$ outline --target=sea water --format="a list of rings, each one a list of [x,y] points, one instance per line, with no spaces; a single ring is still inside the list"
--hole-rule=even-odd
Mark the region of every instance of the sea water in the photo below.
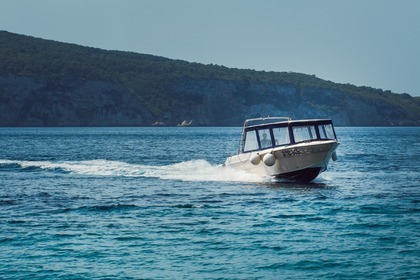
[[[241,128],[0,128],[0,279],[322,279],[326,278],[365,279],[420,279],[420,128],[335,128],[339,139],[338,161],[330,163],[329,169],[311,183],[297,183],[257,177],[243,172],[218,167],[231,154],[236,154]]]

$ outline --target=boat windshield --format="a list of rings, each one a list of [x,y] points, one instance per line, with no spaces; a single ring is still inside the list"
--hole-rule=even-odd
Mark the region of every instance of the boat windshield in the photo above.
[[[264,129],[259,129],[258,132],[260,141],[260,145],[262,149],[270,147],[272,147],[272,142],[270,132],[268,128]]]
[[[335,139],[335,136],[334,131],[332,125],[333,124],[326,124],[322,125],[319,125],[318,127],[321,140],[322,139]]]
[[[289,144],[290,143],[290,139],[289,134],[288,127],[275,127],[277,128],[273,128],[273,134],[275,141],[276,146],[285,145]]]
[[[250,130],[252,131],[247,131],[245,136],[243,150],[245,152],[246,152],[259,149],[256,132],[255,130]]]
[[[317,139],[317,137],[315,127],[314,125],[307,125],[303,126],[294,126],[293,129],[293,134],[295,142],[296,143],[307,141],[309,141]]]

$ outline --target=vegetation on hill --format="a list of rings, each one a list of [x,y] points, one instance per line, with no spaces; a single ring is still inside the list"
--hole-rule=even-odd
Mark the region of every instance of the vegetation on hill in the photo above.
[[[398,94],[369,87],[359,87],[348,84],[340,84],[318,78],[313,75],[287,72],[270,72],[229,68],[217,65],[206,65],[150,55],[118,51],[111,51],[42,39],[0,31],[0,76],[7,77],[11,75],[48,81],[49,85],[62,91],[66,88],[75,88],[88,81],[108,81],[122,84],[143,104],[154,119],[159,120],[166,112],[171,111],[173,107],[184,108],[204,103],[203,98],[198,95],[180,93],[176,88],[189,81],[222,81],[228,83],[236,83],[238,89],[228,94],[244,99],[245,103],[249,104],[258,102],[264,93],[249,89],[254,85],[279,85],[292,87],[300,99],[312,104],[314,109],[325,110],[325,106],[335,106],[336,110],[345,109],[344,104],[331,104],[321,92],[341,93],[349,98],[359,100],[365,104],[382,104],[377,112],[385,111],[391,108],[397,108],[396,112],[403,113],[405,118],[415,124],[420,123],[420,98],[414,98],[407,94]],[[325,98],[324,102],[319,102],[320,98]]]

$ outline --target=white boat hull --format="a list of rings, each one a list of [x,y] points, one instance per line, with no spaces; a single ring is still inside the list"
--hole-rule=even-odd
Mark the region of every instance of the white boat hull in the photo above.
[[[228,157],[225,163],[226,166],[240,169],[261,176],[272,176],[280,178],[285,178],[304,181],[310,181],[314,179],[322,172],[326,170],[329,161],[339,144],[336,140],[314,141],[266,149],[247,153],[243,153]],[[264,161],[264,156],[271,153],[274,157],[273,162]]]

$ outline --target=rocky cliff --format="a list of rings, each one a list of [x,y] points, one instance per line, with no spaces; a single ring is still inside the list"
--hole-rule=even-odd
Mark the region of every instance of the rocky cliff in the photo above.
[[[196,102],[194,106],[188,106],[177,108],[172,112],[171,116],[178,116],[182,118],[195,120],[198,124],[207,125],[239,125],[247,118],[266,116],[288,116],[294,119],[305,118],[332,118],[336,125],[349,126],[372,126],[395,125],[420,125],[420,119],[410,119],[404,107],[393,104],[385,98],[363,98],[363,96],[356,96],[332,89],[325,88],[307,87],[302,89],[289,84],[273,83],[248,83],[206,79],[208,80],[189,80],[175,86],[174,92]],[[413,98],[408,95],[400,97],[405,98],[407,102],[412,102]]]
[[[0,126],[130,126],[147,125],[150,121],[150,115],[138,99],[120,84],[107,81],[88,81],[78,84],[69,84],[65,87],[54,85],[50,81],[25,77],[7,76],[9,77],[0,76]]]
[[[102,50],[45,40],[0,31],[0,126],[148,126],[153,124],[173,126],[192,119],[192,125],[209,126],[240,126],[246,118],[265,116],[288,116],[294,118],[332,118],[336,125],[353,126],[420,125],[420,99],[406,94],[396,94],[378,89],[339,84],[317,78],[315,76],[296,73],[282,73],[232,69],[221,66],[199,64],[140,54]]]

